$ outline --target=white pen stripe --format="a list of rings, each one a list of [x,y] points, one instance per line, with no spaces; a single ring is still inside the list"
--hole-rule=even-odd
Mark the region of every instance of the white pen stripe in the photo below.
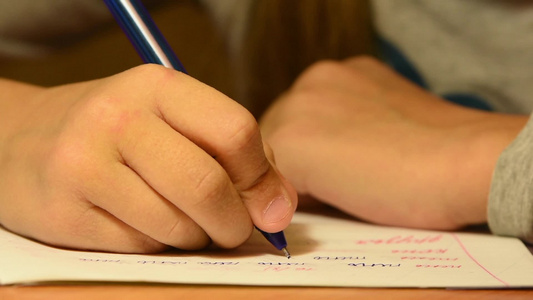
[[[120,0],[120,2],[127,11],[132,18],[134,23],[136,24],[157,56],[161,61],[162,65],[168,68],[173,68],[172,64],[167,57],[165,53],[161,48],[156,40],[139,15],[134,7],[129,0]]]

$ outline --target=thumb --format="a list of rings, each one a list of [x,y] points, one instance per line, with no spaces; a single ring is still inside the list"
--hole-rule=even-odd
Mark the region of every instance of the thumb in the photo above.
[[[277,232],[283,230],[289,225],[297,206],[297,193],[293,186],[286,180],[276,167],[275,162],[274,154],[271,148],[268,144],[264,143],[263,146],[266,157],[269,163],[268,169],[251,188],[240,191],[241,197],[250,214],[252,220],[256,227],[266,232]]]

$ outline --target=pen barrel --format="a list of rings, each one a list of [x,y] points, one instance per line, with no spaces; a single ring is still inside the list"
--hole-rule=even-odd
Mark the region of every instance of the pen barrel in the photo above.
[[[156,25],[140,1],[136,0],[104,0],[109,9],[119,25],[126,34],[140,56],[145,63],[154,63],[186,73],[185,69]]]
[[[275,233],[270,233],[263,231],[256,227],[257,230],[275,247],[279,250],[283,250],[282,249],[287,247],[287,243],[283,231],[282,231]]]

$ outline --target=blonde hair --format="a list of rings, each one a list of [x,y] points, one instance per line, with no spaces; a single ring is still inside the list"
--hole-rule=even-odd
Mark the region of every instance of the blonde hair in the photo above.
[[[242,50],[240,57],[244,84],[243,103],[251,103],[248,107],[257,118],[274,98],[287,89],[297,76],[308,66],[314,62],[324,59],[339,59],[362,54],[374,54],[373,32],[371,22],[370,6],[367,0],[256,0],[252,8],[249,17],[248,29],[243,39]]]

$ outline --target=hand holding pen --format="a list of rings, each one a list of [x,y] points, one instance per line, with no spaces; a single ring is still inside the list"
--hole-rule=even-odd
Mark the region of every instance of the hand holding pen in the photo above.
[[[126,34],[144,62],[159,64],[168,68],[172,68],[181,72],[186,73],[185,69],[161,33],[140,1],[136,0],[104,0],[110,10],[119,24]],[[290,258],[290,254],[286,248],[287,244],[285,237],[282,231],[271,233],[256,227],[268,241],[272,243],[278,250],[282,250],[287,257]],[[279,201],[273,201],[266,210],[277,209],[280,205]],[[283,199],[281,202],[282,209],[287,210],[285,206],[291,203]]]
[[[214,89],[185,74],[154,64],[146,64],[106,78],[47,88],[0,79],[0,89],[4,93],[0,103],[2,115],[0,130],[0,224],[10,231],[50,245],[75,249],[128,253],[148,253],[162,251],[170,246],[182,249],[200,249],[211,243],[227,248],[235,247],[246,241],[256,226],[267,232],[276,232],[287,228],[296,205],[295,191],[278,173],[274,165],[269,162],[270,153],[265,150],[256,121],[246,109]]]

